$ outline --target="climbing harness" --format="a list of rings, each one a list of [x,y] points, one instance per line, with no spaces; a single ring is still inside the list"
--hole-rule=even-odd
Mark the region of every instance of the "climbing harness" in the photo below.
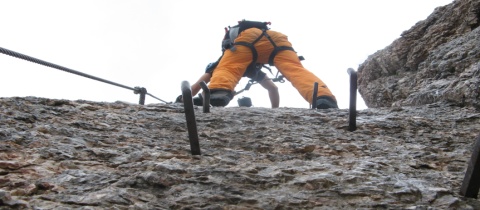
[[[255,66],[258,56],[258,54],[254,46],[256,42],[258,42],[264,35],[268,39],[273,46],[273,50],[269,57],[269,62],[268,60],[270,66],[274,66],[274,59],[278,52],[284,50],[290,50],[296,52],[292,47],[286,46],[277,46],[275,43],[266,31],[269,30],[268,25],[271,25],[271,22],[246,21],[245,19],[237,22],[239,24],[232,27],[225,27],[225,31],[226,33],[223,41],[222,42],[222,47],[223,51],[229,49],[235,52],[235,45],[240,45],[248,47],[252,52],[253,59],[250,66]],[[257,28],[262,30],[262,34],[256,39],[252,43],[244,42],[233,42],[241,32],[250,28]],[[299,60],[304,60],[303,56],[299,56]]]

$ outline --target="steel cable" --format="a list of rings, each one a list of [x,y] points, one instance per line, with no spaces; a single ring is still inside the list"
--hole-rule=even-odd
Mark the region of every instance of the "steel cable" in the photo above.
[[[130,87],[117,83],[100,78],[67,68],[62,66],[45,61],[26,55],[10,50],[0,47],[0,52],[7,55],[25,60],[42,65],[61,70],[81,76],[99,81],[103,82],[120,87],[134,91],[134,93],[138,93],[138,87],[134,88]],[[148,93],[146,94],[150,96],[165,103],[169,103],[156,97]]]

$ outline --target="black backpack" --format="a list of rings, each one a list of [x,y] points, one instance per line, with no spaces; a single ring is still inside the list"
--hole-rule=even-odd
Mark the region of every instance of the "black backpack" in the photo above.
[[[269,30],[268,24],[269,25],[272,23],[268,22],[252,21],[248,21],[244,19],[245,20],[238,21],[238,25],[233,26],[233,27],[228,26],[228,27],[229,28],[225,27],[225,34],[224,38],[222,42],[222,50],[225,51],[226,49],[230,49],[234,44],[234,41],[241,32],[247,29],[252,28],[257,28],[263,31]]]

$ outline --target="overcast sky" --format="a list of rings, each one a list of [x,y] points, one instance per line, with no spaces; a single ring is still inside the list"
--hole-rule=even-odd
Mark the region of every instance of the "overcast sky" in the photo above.
[[[207,64],[216,60],[221,54],[221,43],[224,33],[224,27],[234,25],[241,19],[273,22],[270,27],[287,35],[297,53],[305,57],[303,65],[323,80],[336,96],[341,110],[349,107],[349,83],[348,68],[356,69],[370,55],[392,43],[404,31],[409,29],[419,21],[426,19],[437,7],[449,4],[453,0],[361,0],[318,1],[306,0],[291,1],[269,0],[258,1],[245,0],[240,2],[204,0],[47,0],[1,0],[0,5],[0,18],[1,24],[0,47],[7,49],[130,87],[145,87],[150,94],[171,103],[181,92],[181,81],[194,83],[203,72]],[[31,96],[59,99],[114,102],[119,101],[138,103],[139,97],[133,91],[19,59],[0,53],[0,66],[1,72],[0,97]],[[309,108],[309,105],[288,81],[284,83],[276,83],[280,90],[280,107]],[[233,100],[228,106],[238,106],[236,98],[251,97],[254,107],[270,107],[268,93],[257,83]],[[244,77],[236,88],[237,92],[242,89],[249,80]],[[357,109],[366,108],[362,98],[358,95]],[[146,103],[164,103],[147,95]],[[273,75],[278,71],[272,67]],[[269,76],[274,77],[266,70]]]

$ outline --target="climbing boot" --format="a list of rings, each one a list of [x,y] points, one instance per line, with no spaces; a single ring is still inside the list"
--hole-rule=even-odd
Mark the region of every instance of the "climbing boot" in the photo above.
[[[210,97],[210,104],[213,106],[218,106],[222,107],[227,106],[233,97],[233,95],[231,91],[227,90],[211,90]]]
[[[317,109],[321,109],[338,108],[337,102],[335,100],[328,96],[318,96],[316,102],[316,107]]]
[[[198,94],[198,97],[194,97],[193,100],[193,104],[197,106],[203,106],[203,99],[202,94]]]

